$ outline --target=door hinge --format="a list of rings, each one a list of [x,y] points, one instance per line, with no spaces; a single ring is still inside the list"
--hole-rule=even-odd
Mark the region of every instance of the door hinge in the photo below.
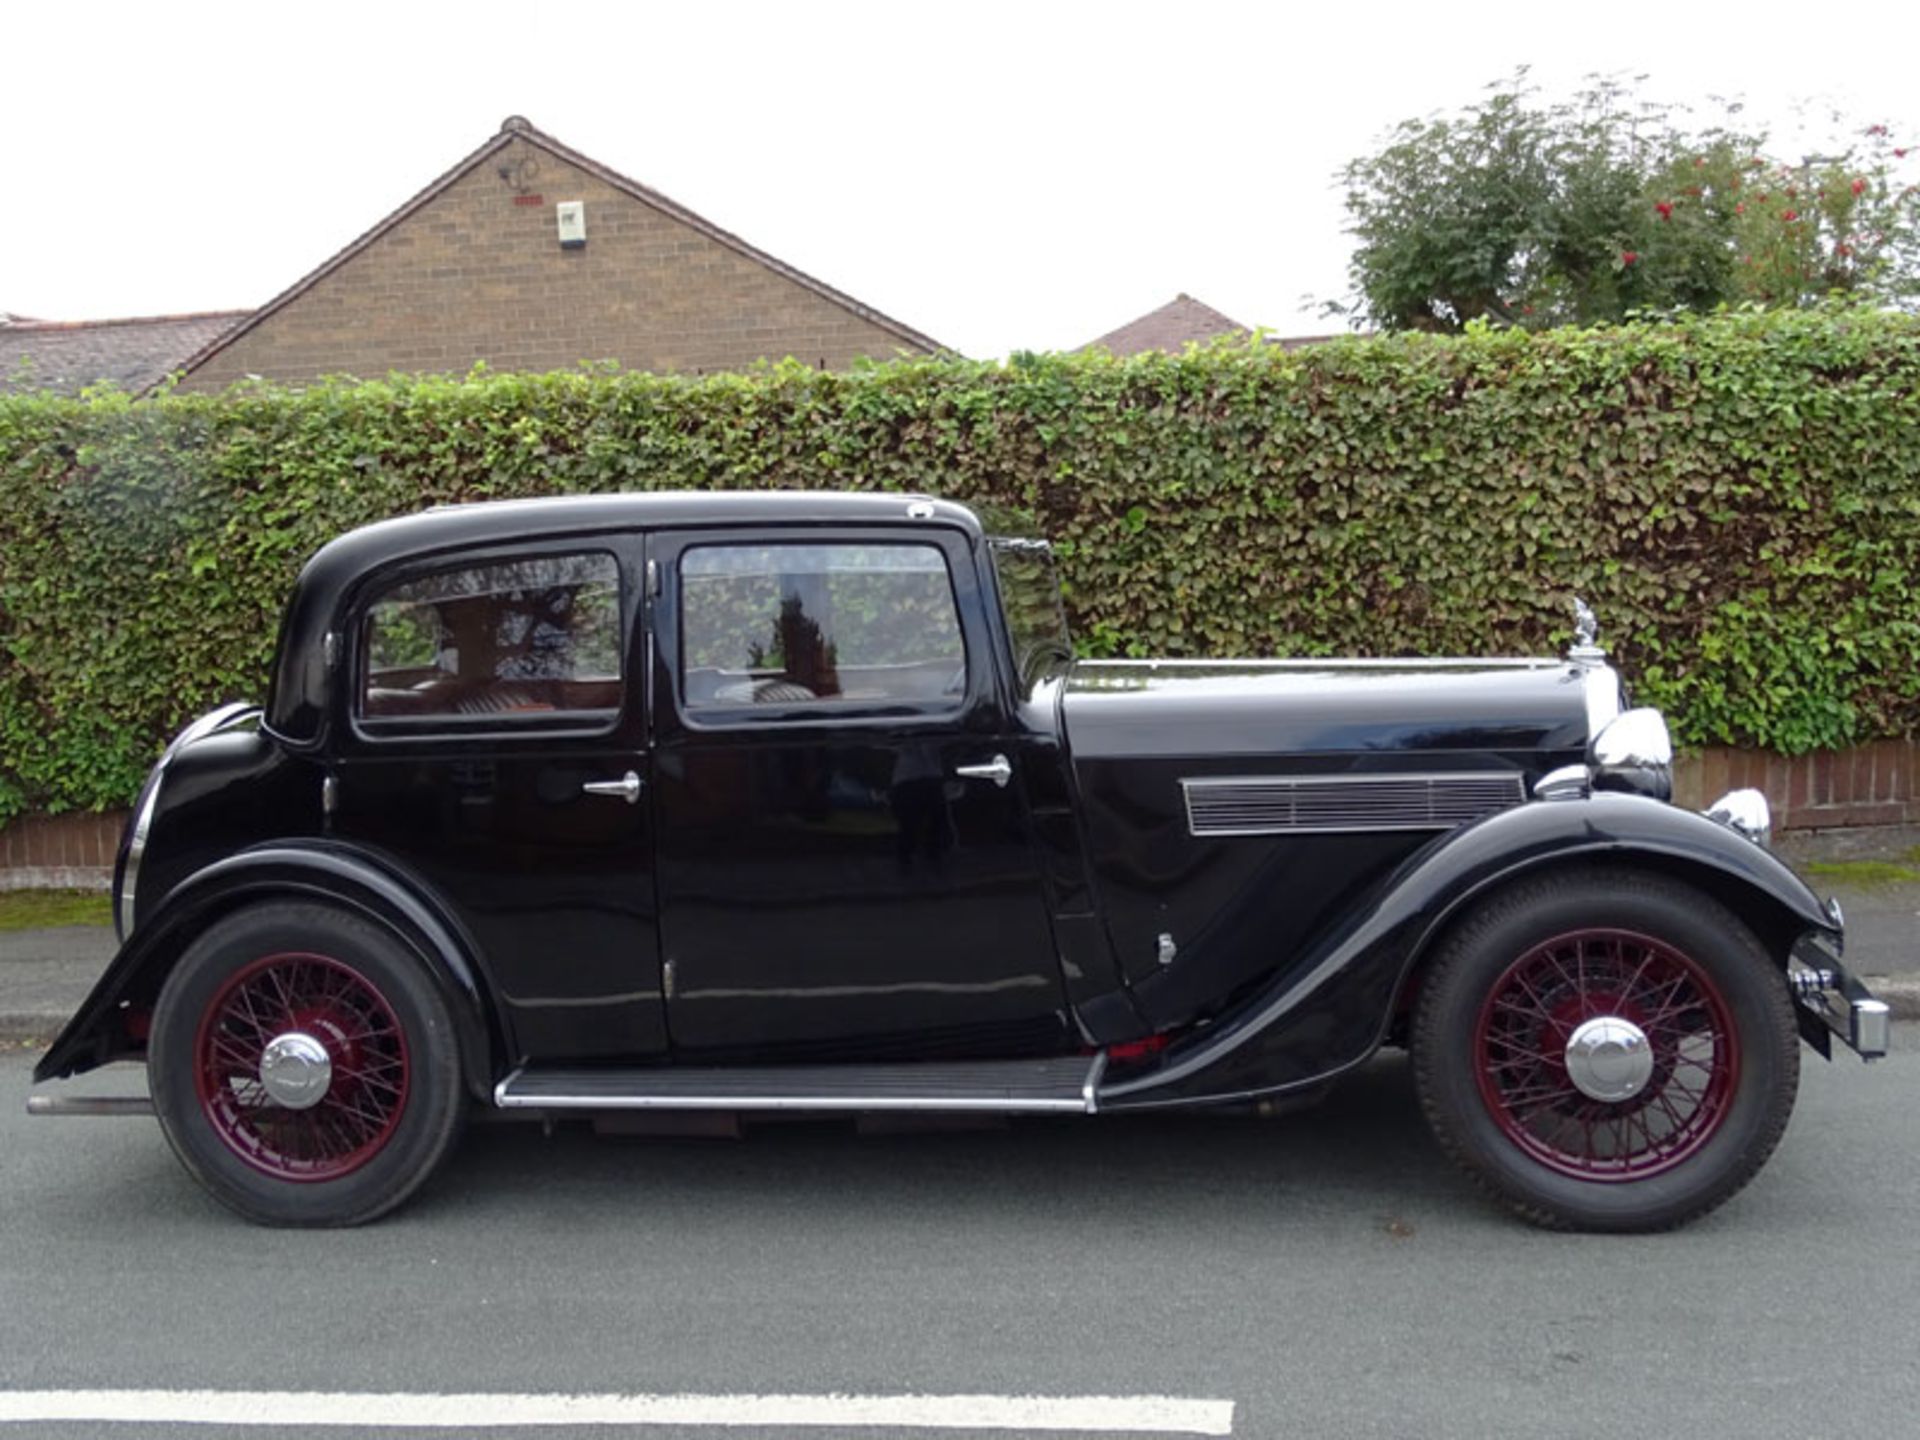
[[[675,962],[670,959],[664,962],[662,971],[663,987],[663,997],[668,1000],[674,999],[675,989]]]

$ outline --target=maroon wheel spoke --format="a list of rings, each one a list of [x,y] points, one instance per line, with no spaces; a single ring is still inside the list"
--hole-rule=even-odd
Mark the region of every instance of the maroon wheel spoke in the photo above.
[[[1502,1047],[1512,1059],[1498,1063],[1498,1068],[1509,1068],[1529,1062],[1550,1065],[1556,1063],[1553,1058],[1515,1039],[1494,1035],[1489,1043]]]
[[[219,1061],[227,1069],[249,1074],[258,1073],[260,1047],[256,1045],[243,1048],[240,1044],[224,1036],[218,1036],[213,1039],[213,1058]]]
[[[1637,1180],[1668,1170],[1699,1150],[1717,1133],[1727,1114],[1739,1074],[1738,1048],[1727,1005],[1711,978],[1695,961],[1668,943],[1633,931],[1598,927],[1554,937],[1522,954],[1497,978],[1481,1002],[1473,1038],[1482,1101],[1501,1134],[1531,1157],[1562,1173],[1597,1181]]]
[[[411,1067],[405,1034],[392,1007],[371,981],[347,963],[317,954],[288,953],[263,956],[229,978],[203,1012],[196,1042],[196,1083],[203,1116],[230,1150],[251,1166],[282,1180],[323,1181],[341,1178],[367,1163],[392,1139],[407,1105]]]

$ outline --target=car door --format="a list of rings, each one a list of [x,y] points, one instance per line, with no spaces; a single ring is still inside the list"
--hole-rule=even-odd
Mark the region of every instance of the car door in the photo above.
[[[394,857],[448,902],[479,950],[515,1062],[620,1061],[660,1055],[665,1049],[656,917],[641,609],[640,539],[621,536],[497,547],[440,557],[373,577],[347,615],[346,695],[331,789],[330,833]]]
[[[1045,1053],[1071,1043],[1061,981],[1006,723],[1000,672],[968,536],[957,530],[928,527],[694,532],[654,535],[649,556],[660,590],[654,612],[657,869],[671,1041],[675,1053],[709,1057],[837,1059]]]

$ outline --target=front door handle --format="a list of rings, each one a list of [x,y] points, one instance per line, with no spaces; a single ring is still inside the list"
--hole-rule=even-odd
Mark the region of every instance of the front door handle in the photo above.
[[[620,779],[614,780],[587,782],[581,786],[584,794],[622,798],[629,804],[639,803],[644,783],[636,772],[630,770]]]
[[[1005,754],[995,754],[991,761],[981,764],[960,766],[956,768],[955,774],[962,777],[991,780],[998,788],[1005,788],[1012,776],[1012,767]]]

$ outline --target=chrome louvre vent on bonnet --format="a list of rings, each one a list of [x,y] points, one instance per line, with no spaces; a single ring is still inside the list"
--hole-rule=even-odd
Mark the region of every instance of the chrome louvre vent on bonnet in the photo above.
[[[1452,829],[1523,802],[1523,776],[1510,772],[1403,775],[1196,779],[1183,781],[1190,829],[1194,835],[1239,835],[1277,833]]]

